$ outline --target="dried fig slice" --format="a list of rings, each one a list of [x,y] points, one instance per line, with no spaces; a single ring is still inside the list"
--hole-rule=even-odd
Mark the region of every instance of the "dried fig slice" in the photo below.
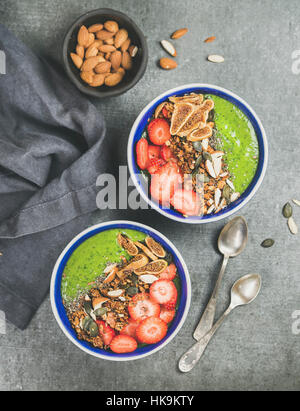
[[[134,272],[136,275],[140,275],[149,274],[158,275],[164,271],[167,268],[168,264],[165,260],[157,260],[155,261],[150,263],[145,266],[134,270]]]
[[[151,237],[149,236],[147,237],[146,237],[145,241],[148,247],[151,251],[154,254],[158,257],[160,258],[164,258],[166,256],[166,252],[162,246]]]
[[[176,104],[175,107],[172,117],[171,123],[171,127],[170,131],[172,135],[176,135],[188,120],[193,113],[194,111],[194,105],[190,103],[186,103],[184,102],[182,103]]]
[[[159,258],[155,255],[153,253],[150,249],[143,244],[139,242],[135,242],[135,245],[143,251],[150,259],[154,261],[158,259]]]
[[[202,107],[198,107],[190,117],[188,120],[180,130],[181,131],[177,134],[181,137],[187,136],[194,130],[198,128],[202,128],[205,127],[207,118],[207,112]]]
[[[198,94],[192,93],[191,94],[177,97],[178,96],[173,96],[169,97],[169,101],[173,102],[171,103],[187,102],[195,104],[202,104],[204,98],[202,94]]]
[[[127,251],[129,255],[133,256],[137,256],[138,254],[138,249],[135,245],[132,240],[131,240],[126,236],[125,235],[120,233],[118,236],[118,242],[122,248],[123,248]]]
[[[143,267],[147,265],[149,261],[148,257],[142,254],[139,254],[133,258],[128,265],[124,267],[124,268],[117,272],[117,276],[121,279],[122,279],[131,273],[135,270]]]
[[[193,141],[191,142],[200,141],[209,138],[212,136],[212,129],[208,126],[203,127],[205,128],[200,128],[193,131],[187,138],[188,141]]]

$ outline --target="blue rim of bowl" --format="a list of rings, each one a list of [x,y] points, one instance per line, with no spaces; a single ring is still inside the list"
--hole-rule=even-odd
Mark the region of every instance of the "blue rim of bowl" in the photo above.
[[[230,91],[215,85],[203,84],[196,83],[180,86],[167,91],[156,98],[146,106],[136,120],[131,130],[128,143],[128,148],[127,152],[129,169],[131,177],[135,185],[142,197],[150,206],[161,214],[173,220],[185,223],[194,224],[202,224],[211,222],[215,222],[228,217],[235,213],[248,203],[258,190],[264,178],[266,172],[268,161],[268,145],[265,131],[259,118],[253,109],[241,98]],[[192,217],[186,218],[174,210],[170,209],[165,209],[150,199],[147,194],[144,188],[145,182],[136,163],[135,156],[135,147],[141,136],[147,124],[148,119],[152,117],[157,106],[173,95],[181,95],[192,92],[196,92],[206,94],[213,94],[221,97],[231,102],[241,109],[248,118],[253,126],[257,137],[259,148],[259,161],[255,176],[246,190],[238,199],[216,215],[213,214],[200,217]]]
[[[166,345],[174,338],[181,328],[187,316],[190,307],[191,299],[191,284],[188,269],[180,253],[174,245],[163,235],[151,227],[139,223],[128,221],[113,221],[93,226],[84,231],[71,241],[62,253],[57,262],[54,268],[51,281],[50,294],[51,304],[54,315],[60,327],[66,336],[80,349],[93,356],[103,359],[114,361],[126,361],[139,359],[150,355],[161,349]],[[101,349],[94,348],[86,342],[78,340],[75,331],[73,330],[67,317],[65,308],[62,301],[61,290],[61,282],[65,266],[73,252],[86,240],[104,231],[113,229],[130,229],[140,231],[149,235],[161,243],[164,248],[173,255],[174,262],[177,268],[179,277],[181,281],[181,290],[180,301],[176,316],[170,326],[166,337],[160,343],[139,347],[134,353],[121,354],[117,354]]]

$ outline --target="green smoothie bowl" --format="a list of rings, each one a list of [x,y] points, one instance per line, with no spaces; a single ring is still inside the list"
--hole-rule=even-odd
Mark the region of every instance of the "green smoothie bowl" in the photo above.
[[[144,200],[161,214],[176,221],[193,224],[201,224],[220,220],[233,214],[247,204],[257,191],[265,176],[268,160],[268,146],[265,132],[260,120],[254,111],[245,101],[235,94],[217,86],[202,84],[190,84],[167,91],[152,101],[139,115],[131,130],[128,146],[128,161],[131,177]]]

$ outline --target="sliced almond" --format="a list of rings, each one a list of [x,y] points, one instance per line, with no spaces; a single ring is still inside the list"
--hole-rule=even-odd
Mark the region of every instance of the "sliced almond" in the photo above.
[[[215,63],[223,63],[225,60],[223,56],[217,55],[212,55],[208,56],[208,61]]]
[[[91,26],[88,29],[89,32],[92,33],[96,33],[101,30],[103,29],[103,24],[95,24]]]
[[[79,29],[77,40],[78,40],[78,44],[84,47],[86,47],[89,41],[89,33],[86,27],[83,25],[82,27],[81,25],[80,31]]]
[[[132,59],[130,55],[127,51],[126,51],[122,53],[122,67],[126,70],[130,70],[132,67]]]
[[[128,37],[128,33],[126,29],[120,29],[115,36],[115,46],[117,49],[122,46],[125,41],[126,41]]]
[[[170,58],[161,58],[160,61],[160,66],[165,70],[172,70],[176,68],[177,68],[178,65],[176,61]]]
[[[70,55],[73,62],[75,66],[79,69],[82,67],[83,63],[83,59],[76,54],[75,53],[71,53]]]
[[[162,103],[158,105],[155,111],[154,117],[157,118],[158,118],[159,115],[164,107],[166,103],[167,102],[162,102]]]
[[[300,206],[300,201],[299,200],[294,199],[292,200],[294,203],[295,204],[298,206]]]
[[[118,32],[119,30],[119,26],[117,22],[115,21],[106,21],[104,24],[104,28],[108,31],[114,33]]]
[[[235,189],[234,184],[230,181],[232,180],[227,179],[226,182],[229,187],[234,191],[235,191]]]
[[[107,295],[112,298],[117,298],[123,295],[125,291],[124,289],[118,289],[116,290],[108,291]]]
[[[170,42],[166,40],[162,40],[161,43],[162,46],[165,50],[166,51],[172,56],[175,57],[177,56],[177,52],[174,46]]]
[[[220,204],[221,196],[222,194],[220,189],[218,187],[215,191],[214,198],[215,207],[218,208],[219,204]]]
[[[108,274],[110,273],[117,267],[117,263],[113,263],[115,264],[111,264],[107,266],[103,272],[104,274]]]
[[[145,283],[147,284],[151,284],[159,279],[154,275],[147,274],[139,276],[139,280],[140,280]]]
[[[137,55],[138,51],[138,47],[133,45],[129,47],[129,52],[132,58],[133,58]]]
[[[236,192],[232,194],[230,198],[230,201],[233,202],[237,200],[240,196],[240,193]]]
[[[298,235],[298,227],[293,217],[290,217],[288,220],[288,226],[292,234],[296,235],[297,233]]]
[[[214,204],[207,210],[207,214],[211,214],[215,209],[215,205]]]
[[[212,176],[210,177],[216,178],[216,176],[213,164],[210,160],[206,160],[205,165],[207,172]]]
[[[207,150],[209,143],[209,139],[205,139],[203,140],[202,141],[202,146],[203,150]]]
[[[177,30],[172,34],[171,38],[174,39],[178,39],[185,35],[188,31],[188,29],[186,28],[182,28]]]

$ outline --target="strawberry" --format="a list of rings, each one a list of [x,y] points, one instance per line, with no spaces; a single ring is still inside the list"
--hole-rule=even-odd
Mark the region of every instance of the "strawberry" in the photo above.
[[[151,159],[148,166],[148,170],[151,175],[153,175],[157,173],[161,166],[162,167],[165,163],[165,161],[161,159],[157,159],[153,158],[154,159]]]
[[[167,323],[169,323],[174,319],[176,311],[174,310],[176,309],[172,309],[170,310],[166,309],[166,307],[162,306],[161,309],[160,318]]]
[[[152,344],[156,343],[162,340],[166,336],[168,328],[166,322],[159,318],[155,317],[149,317],[141,322],[137,328],[136,332],[139,342],[143,343]]]
[[[175,298],[169,302],[163,305],[166,310],[170,311],[175,310],[176,306],[177,299],[177,295],[176,298]]]
[[[153,144],[161,146],[162,145],[166,143],[166,141],[170,140],[171,136],[170,131],[170,126],[167,120],[160,118],[159,118],[152,120],[148,125],[148,134],[150,139]]]
[[[149,146],[148,142],[145,138],[141,138],[137,144],[136,147],[137,163],[141,170],[145,170],[147,168],[149,160],[148,150],[148,146]]]
[[[172,197],[173,197],[175,190],[183,183],[183,179],[177,164],[174,162],[169,162],[160,168],[152,178],[151,180],[150,191],[152,198],[165,206],[168,206]]]
[[[176,190],[172,199],[171,198],[171,203],[174,208],[178,211],[184,215],[191,216],[196,216],[200,214],[201,206],[201,201],[198,195],[193,190],[189,190],[180,189]]]
[[[177,298],[177,290],[173,282],[171,281],[166,280],[162,279],[160,279],[151,284],[150,293],[151,299],[159,304],[161,304],[165,305],[171,303],[176,302]]]
[[[121,334],[114,337],[110,344],[110,349],[115,353],[127,353],[132,352],[136,350],[138,345],[136,340],[132,337],[127,335],[121,335]]]
[[[160,311],[160,307],[158,303],[150,299],[150,295],[146,293],[139,293],[134,296],[128,306],[128,310],[130,315],[133,320],[139,322],[143,320],[148,317],[154,316],[155,317],[159,317]]]
[[[160,158],[161,151],[159,146],[151,145],[149,145],[148,150],[149,157],[150,161],[152,159],[156,159]]]
[[[136,328],[138,327],[139,323],[130,318],[128,323],[125,327],[124,326],[120,332],[121,335],[126,335],[130,336],[134,338],[136,338]]]
[[[163,107],[162,112],[162,113],[165,118],[168,118],[169,114],[168,109],[167,111],[166,107]]]
[[[159,276],[160,279],[163,279],[171,281],[176,277],[177,270],[175,265],[176,264],[172,263],[166,268],[166,270],[162,272]]]
[[[97,323],[98,324],[100,337],[102,338],[104,345],[110,345],[110,344],[112,340],[115,336],[115,332],[114,329],[113,329],[103,321],[102,320],[98,320]]]
[[[161,148],[160,154],[161,158],[167,162],[168,161],[171,159],[175,159],[175,158],[171,149],[171,148],[165,145],[164,144]]]

